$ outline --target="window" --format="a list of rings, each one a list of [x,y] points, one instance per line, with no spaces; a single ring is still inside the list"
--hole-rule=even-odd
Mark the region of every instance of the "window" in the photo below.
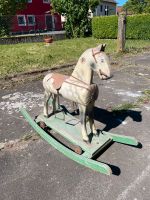
[[[50,4],[50,1],[48,0],[43,0],[43,4],[44,3]]]
[[[105,8],[105,15],[107,15],[108,17],[109,8],[110,7],[106,5]]]
[[[29,15],[27,16],[28,22],[29,27],[30,26],[34,26],[35,24],[35,16],[33,15]]]
[[[18,15],[17,17],[18,21],[18,25],[21,26],[26,26],[26,20],[25,15]]]
[[[32,3],[32,0],[27,0],[28,3]]]
[[[100,5],[100,12],[103,12],[103,5]]]

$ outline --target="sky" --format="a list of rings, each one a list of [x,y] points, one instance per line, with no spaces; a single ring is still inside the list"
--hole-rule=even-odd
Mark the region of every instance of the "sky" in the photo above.
[[[121,6],[127,1],[127,0],[117,0],[115,1],[119,4],[116,5]]]

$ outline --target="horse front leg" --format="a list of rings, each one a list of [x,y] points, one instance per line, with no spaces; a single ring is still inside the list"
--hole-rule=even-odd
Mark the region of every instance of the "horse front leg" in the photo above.
[[[45,91],[44,94],[44,106],[43,113],[45,117],[48,117],[48,102],[52,94],[49,92]]]
[[[92,102],[88,107],[88,112],[89,120],[90,128],[92,133],[97,136],[97,132],[96,127],[94,121],[94,110],[93,112],[94,108],[94,102]]]
[[[94,117],[93,110],[89,115],[89,121],[91,132],[96,136],[97,136],[97,132],[96,127],[94,121]]]
[[[89,142],[89,138],[87,134],[86,123],[86,106],[79,105],[80,114],[81,122],[81,130],[83,141],[87,142],[88,144]]]

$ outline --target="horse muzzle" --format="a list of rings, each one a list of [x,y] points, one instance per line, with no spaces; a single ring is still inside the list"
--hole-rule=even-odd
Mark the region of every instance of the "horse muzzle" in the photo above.
[[[112,77],[112,75],[110,73],[109,75],[105,73],[100,69],[98,72],[98,74],[100,78],[100,79],[104,80],[108,79]]]

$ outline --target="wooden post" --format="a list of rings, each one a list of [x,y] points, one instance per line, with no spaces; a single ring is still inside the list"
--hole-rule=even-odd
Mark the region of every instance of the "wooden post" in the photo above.
[[[118,31],[117,46],[117,52],[123,52],[125,51],[125,47],[126,33],[126,15],[120,14],[118,17]]]

